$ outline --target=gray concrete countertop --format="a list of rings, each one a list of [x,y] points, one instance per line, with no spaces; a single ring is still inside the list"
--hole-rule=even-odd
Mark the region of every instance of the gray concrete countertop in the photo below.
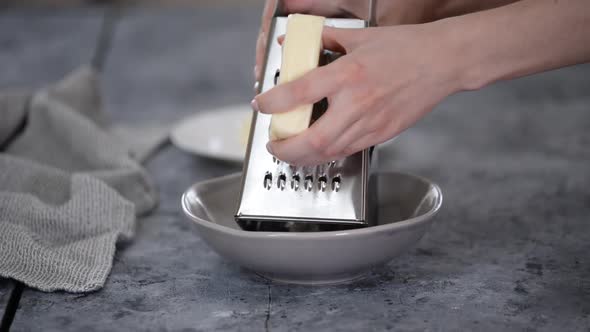
[[[444,206],[432,228],[417,246],[383,268],[373,270],[365,280],[346,285],[325,287],[305,287],[270,283],[221,259],[193,233],[179,208],[179,195],[193,182],[241,170],[241,166],[190,156],[169,145],[146,165],[160,187],[161,205],[154,214],[139,221],[136,239],[118,250],[111,276],[103,290],[90,294],[44,293],[25,288],[12,330],[75,331],[210,331],[214,330],[273,331],[339,330],[344,331],[452,331],[463,330],[498,331],[581,331],[590,328],[590,130],[590,65],[582,65],[510,82],[499,83],[481,91],[459,94],[448,99],[417,125],[381,153],[381,168],[408,171],[437,181],[445,196]],[[106,108],[120,122],[168,122],[209,107],[248,101],[251,97],[251,65],[260,9],[227,10],[218,8],[198,10],[137,10],[129,13],[119,22],[103,78]],[[36,49],[51,49],[64,37],[61,28],[68,20],[60,13],[44,12],[37,33]],[[102,11],[83,11],[76,28],[67,31],[73,35],[92,33]],[[20,29],[29,13],[7,11],[0,13]],[[22,83],[31,84],[68,71],[63,67]],[[26,56],[10,57],[0,48],[0,57],[4,64]],[[71,47],[84,45],[86,37],[70,37]],[[5,282],[0,282],[0,300],[6,297]],[[11,52],[28,52],[26,48],[18,46]],[[20,82],[12,78],[1,84]]]
[[[11,10],[0,10],[0,73],[0,90],[9,89],[32,89],[41,87],[60,78],[66,73],[83,63],[89,62],[95,50],[99,30],[101,25],[103,9],[87,9],[65,10],[59,12],[40,9],[13,9]],[[12,280],[0,279],[0,318],[4,312],[15,284]]]
[[[36,88],[61,78],[66,73],[82,63],[89,62],[94,52],[102,19],[103,10],[95,9],[82,9],[53,11],[41,9],[12,9],[0,11],[0,60],[2,64],[0,76],[0,88]]]
[[[0,308],[4,309],[8,302],[10,295],[10,293],[13,287],[13,281],[5,279],[0,279]]]

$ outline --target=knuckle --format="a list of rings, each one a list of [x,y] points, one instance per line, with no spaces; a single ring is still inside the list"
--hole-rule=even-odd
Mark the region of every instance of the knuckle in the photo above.
[[[328,150],[326,150],[326,152],[322,154],[322,158],[328,161],[331,161],[335,159],[331,159],[335,157],[340,153],[341,153],[342,148],[338,148],[330,147],[330,149]]]
[[[265,93],[256,97],[253,101],[252,107],[253,109],[262,113],[268,113],[268,109],[270,104],[268,98],[269,100],[269,96]]]
[[[350,155],[354,154],[356,151],[354,150],[356,150],[354,146],[350,145],[350,146],[345,147],[343,151],[345,155],[349,156]]]
[[[381,127],[381,124],[376,121],[372,120],[370,120],[364,127],[364,134],[373,134],[379,131]]]
[[[362,87],[354,88],[350,94],[350,104],[353,109],[353,111],[359,115],[363,115],[370,111],[376,115],[380,113],[375,114],[375,109],[380,109],[380,103],[382,98],[379,92],[372,88],[367,86]]]
[[[312,148],[313,149],[318,152],[321,152],[325,150],[328,146],[329,142],[329,138],[323,133],[319,132],[315,132],[310,138],[310,144]]]
[[[383,127],[381,131],[379,136],[380,138],[385,137],[387,139],[394,136],[395,134],[400,132],[403,130],[403,126],[401,122],[398,120],[399,121],[393,120],[391,120]]]
[[[322,156],[323,157],[326,159],[329,159],[335,157],[339,153],[341,149],[333,145],[326,149]]]
[[[343,76],[345,83],[357,83],[363,81],[366,77],[366,70],[367,72],[366,66],[353,57],[351,57],[346,63],[345,67],[343,71]]]
[[[276,151],[278,149],[275,149],[273,156],[275,157],[282,162],[283,162],[289,165],[295,166],[299,166],[298,164],[298,160],[292,156],[288,156],[290,155],[284,153],[282,150]]]
[[[386,121],[374,121],[376,122],[372,124],[369,130],[369,133],[376,135],[380,135],[384,133],[387,130],[388,124]]]
[[[309,98],[307,96],[308,94],[308,85],[303,82],[299,80],[293,82],[290,87],[290,94],[294,101],[305,101]]]
[[[363,115],[368,111],[366,110],[370,110],[372,105],[372,97],[371,93],[367,92],[361,92],[352,97],[351,102],[354,106],[352,111],[359,117]]]
[[[377,113],[370,117],[365,128],[369,134],[377,135],[387,131],[387,129],[391,124],[384,111],[382,110],[377,112]]]
[[[361,120],[363,117],[364,112],[364,108],[359,106],[360,107],[355,107],[351,109],[350,110],[351,116],[355,118],[357,120]]]

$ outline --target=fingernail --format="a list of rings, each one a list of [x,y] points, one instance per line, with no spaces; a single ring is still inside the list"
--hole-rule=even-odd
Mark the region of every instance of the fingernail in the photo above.
[[[260,112],[260,110],[257,102],[256,99],[253,99],[251,102],[251,106],[254,111]]]
[[[257,94],[258,92],[259,85],[259,81],[255,81],[254,85],[253,86],[254,93]]]

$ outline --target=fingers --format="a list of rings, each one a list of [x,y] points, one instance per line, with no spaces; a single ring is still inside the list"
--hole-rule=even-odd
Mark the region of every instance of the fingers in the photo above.
[[[348,156],[360,151],[376,145],[388,140],[384,138],[380,134],[375,132],[371,132],[363,136],[355,142],[345,148],[343,152],[344,156]]]
[[[358,122],[363,113],[355,112],[346,108],[351,102],[345,93],[338,96],[345,96],[344,99],[339,99],[331,100],[330,108],[312,126],[302,133],[294,137],[284,140],[270,143],[270,147],[271,153],[281,160],[288,162],[295,165],[312,165],[337,159],[341,156],[342,150],[331,153],[328,148],[354,124]]]
[[[346,155],[344,150],[365,135],[367,131],[366,126],[364,119],[360,119],[355,122],[343,133],[334,141],[328,146],[326,150],[326,154],[333,155]]]
[[[317,149],[317,145],[314,143],[317,139],[317,132],[314,132],[310,129],[295,137],[280,141],[269,142],[267,146],[270,153],[279,159],[295,166],[313,166],[344,158],[365,149],[383,142],[387,140],[382,134],[375,132],[370,132],[363,135],[361,130],[360,139],[357,132],[351,135],[356,137],[337,153],[331,153],[324,149]]]
[[[345,72],[339,68],[338,61],[328,65],[316,68],[296,80],[281,84],[255,97],[252,103],[253,108],[258,111],[269,114],[285,112],[289,111],[300,105],[311,104],[329,96],[341,86],[345,78]]]
[[[272,141],[267,144],[267,149],[272,155],[289,164],[295,166],[302,166],[307,165],[302,161],[305,159],[307,152],[311,147],[307,138],[303,134],[284,140],[276,141]]]
[[[298,166],[316,165],[324,162],[330,160],[331,156],[325,156],[322,152],[317,150],[317,146],[315,141],[319,132],[317,127],[312,126],[302,133],[293,137],[284,140],[272,141],[267,144],[267,148],[269,152],[280,160],[284,161],[291,165]]]
[[[341,154],[348,156],[364,149],[380,144],[397,136],[404,130],[416,121],[401,117],[396,117],[396,118],[387,122],[377,130],[366,131],[348,145],[342,150]]]
[[[369,133],[382,133],[389,125],[389,120],[387,119],[385,110],[381,108],[376,100],[383,98],[378,94],[369,95],[363,94],[360,101],[358,97],[356,102],[348,103],[358,109],[357,113],[362,113],[356,122],[350,125],[345,132],[340,135],[326,150],[326,154],[341,155],[347,155],[352,154],[346,149]]]
[[[315,165],[334,160],[338,160],[390,138],[387,134],[397,127],[397,122],[391,123],[378,112],[361,112],[364,108],[357,104],[357,111],[353,108],[343,108],[347,105],[353,105],[352,100],[348,99],[349,93],[343,93],[342,96],[346,96],[344,100],[338,100],[332,103],[329,110],[308,129],[295,137],[285,140],[271,143],[269,151],[279,159],[298,166]]]
[[[285,140],[268,142],[267,147],[268,151],[274,156],[283,161],[294,166],[313,166],[329,162],[329,161],[341,159],[344,156],[331,156],[320,153],[309,152],[313,150],[313,145],[311,144],[309,139],[302,134]]]
[[[350,100],[343,100],[342,102],[334,101],[327,112],[314,123],[304,134],[308,136],[308,140],[311,147],[308,152],[310,156],[317,155],[320,159],[329,158],[333,158],[341,153],[341,150],[331,150],[328,148],[344,134],[348,132],[350,127],[357,122],[358,122],[362,115],[362,113],[349,108]]]

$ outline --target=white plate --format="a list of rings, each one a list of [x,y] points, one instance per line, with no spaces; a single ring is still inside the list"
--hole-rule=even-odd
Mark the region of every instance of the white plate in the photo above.
[[[252,114],[251,106],[248,104],[243,105],[235,105],[213,110],[198,113],[183,120],[171,131],[171,140],[174,145],[187,152],[212,158],[236,162],[242,162],[245,154],[247,142],[247,134]]]
[[[240,104],[202,112],[184,119],[173,129],[170,136],[173,144],[179,148],[187,152],[211,158],[235,162],[243,162],[246,150],[248,135],[252,114],[252,110],[250,104]],[[390,145],[396,139],[394,138],[379,145],[377,148],[382,149]]]

